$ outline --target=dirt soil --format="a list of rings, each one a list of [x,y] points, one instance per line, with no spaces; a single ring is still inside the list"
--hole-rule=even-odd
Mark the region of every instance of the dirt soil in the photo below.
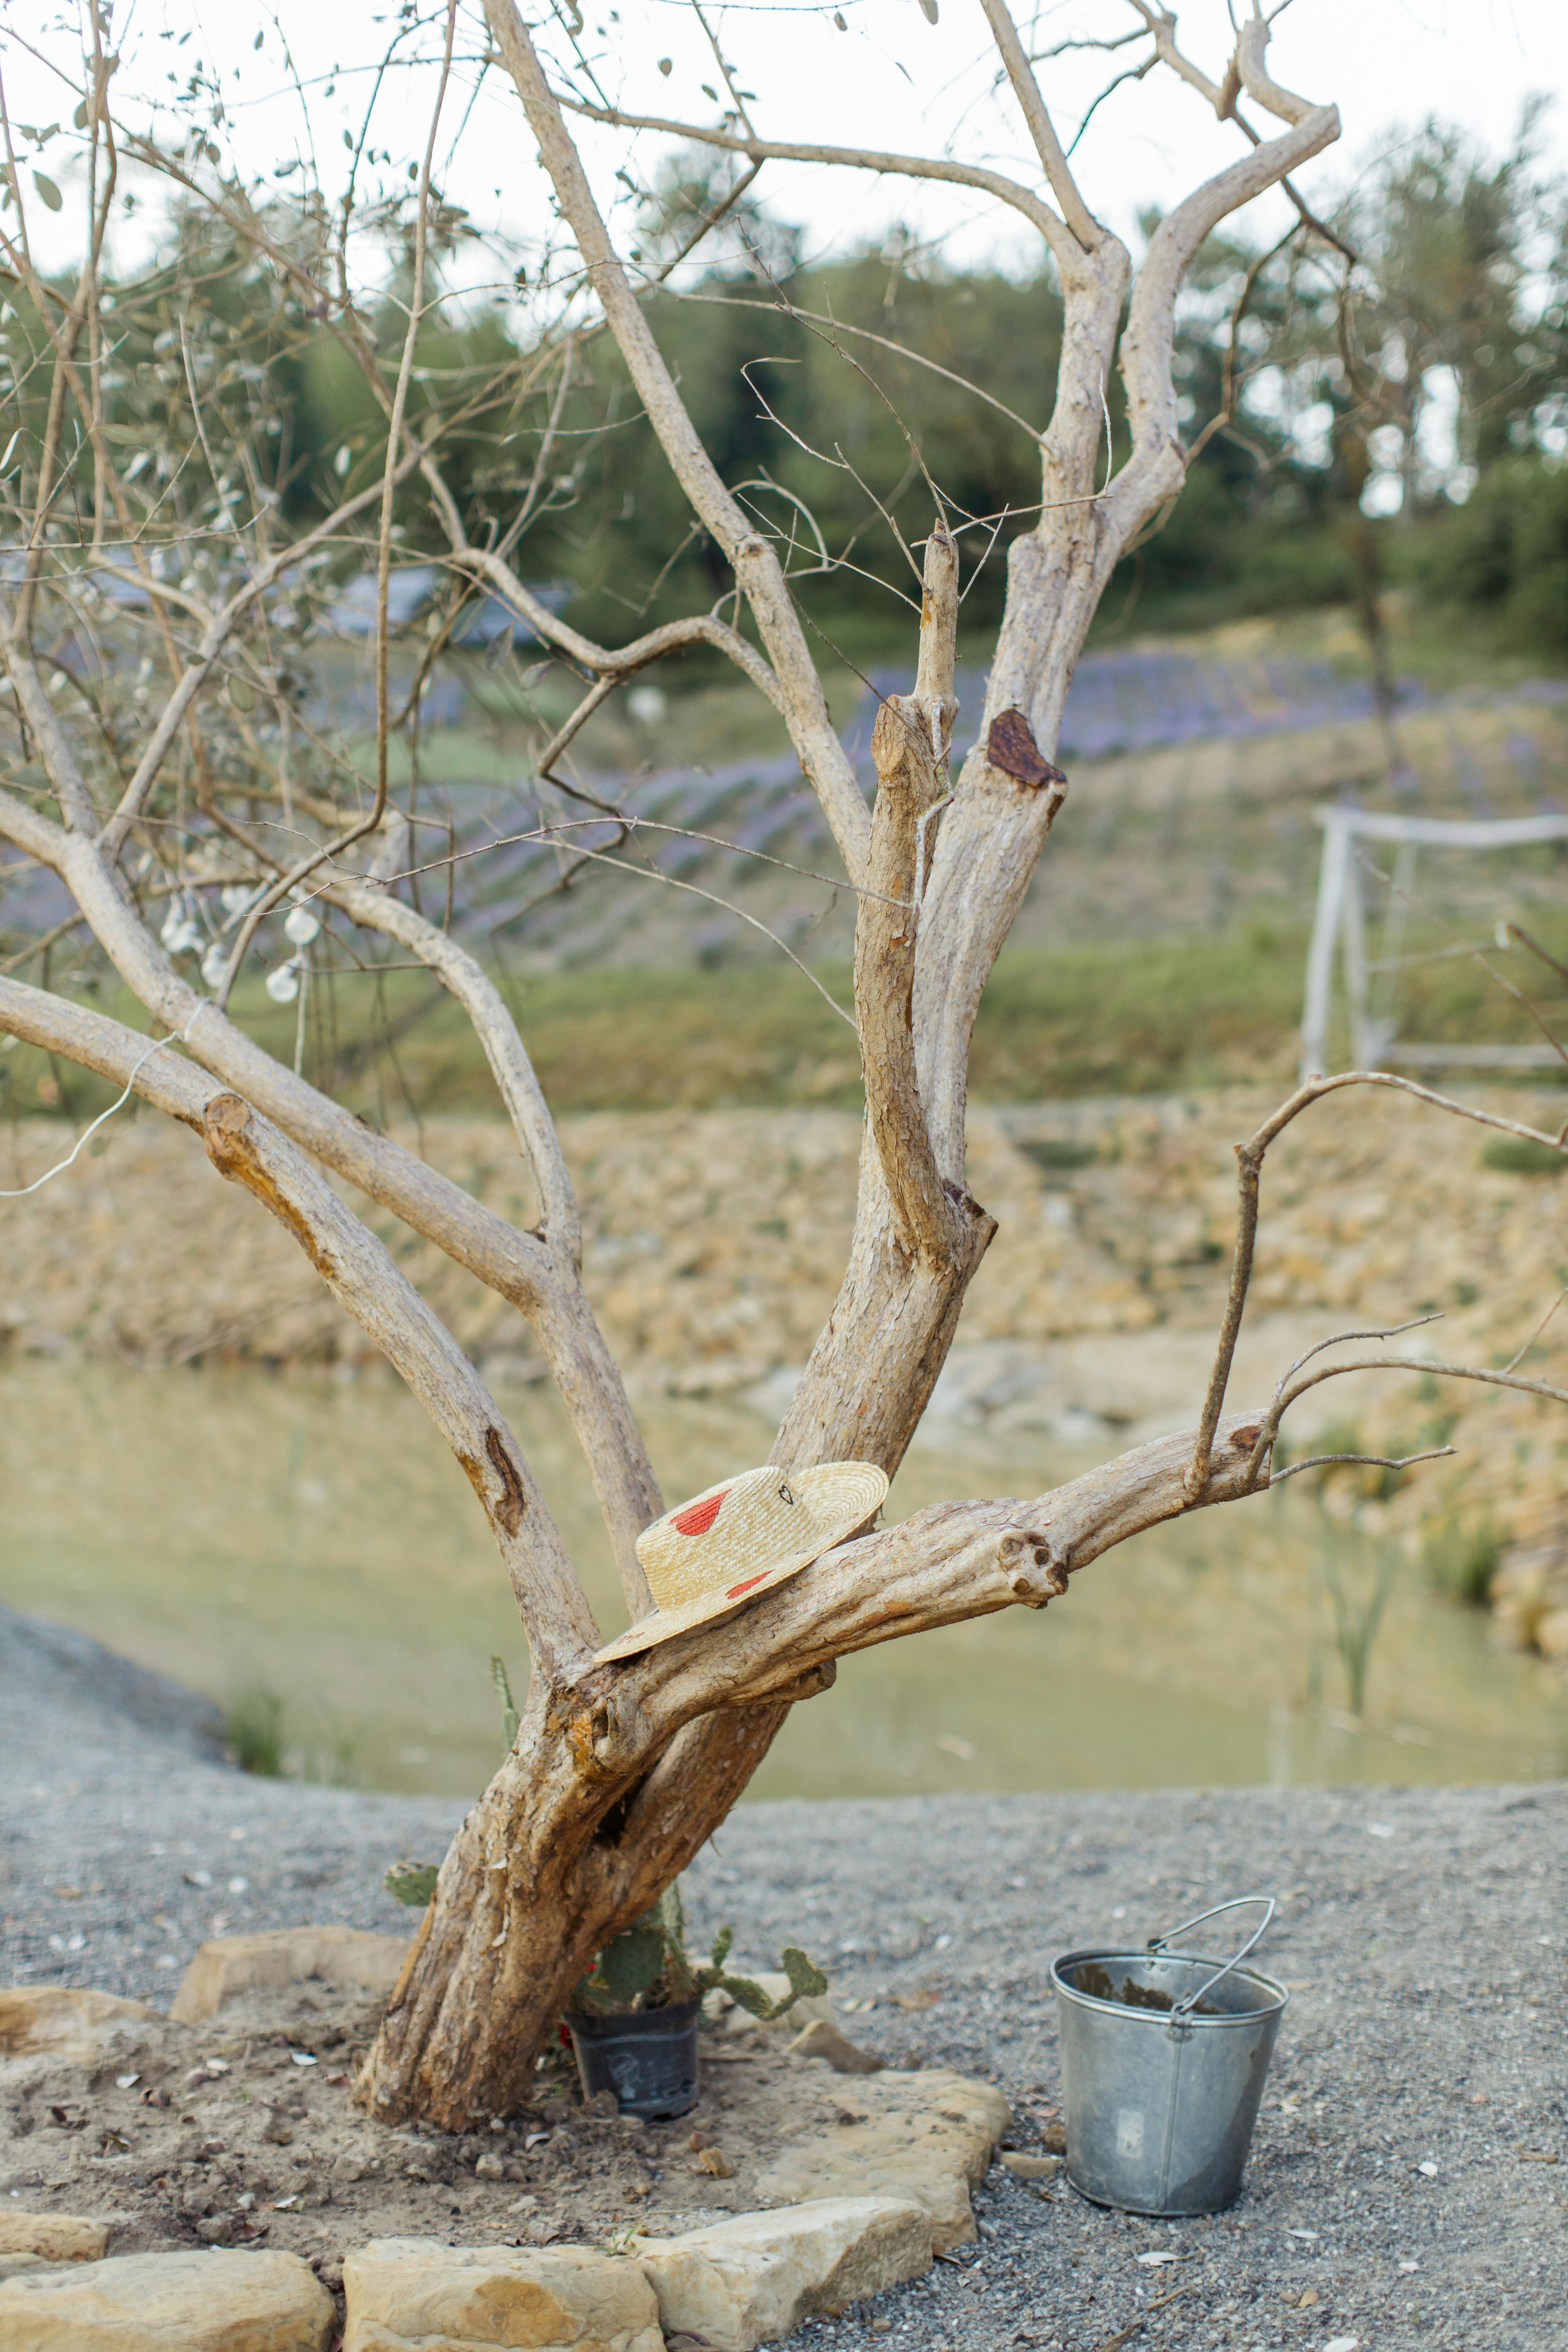
[[[561,2242],[610,2245],[629,2231],[671,2236],[768,2203],[752,2184],[794,2137],[865,2120],[855,2081],[787,2051],[788,2030],[751,2025],[739,2011],[701,2032],[699,2105],[679,2119],[647,2123],[618,2112],[612,2093],[584,2104],[573,2058],[563,2049],[540,2061],[537,2091],[528,2106],[458,2137],[384,2127],[354,2105],[352,2081],[379,2022],[381,2002],[315,1981],[286,1991],[243,1996],[195,2028],[159,2020],[115,2034],[93,2064],[37,2058],[0,2064],[0,2146],[10,2201],[113,2221],[112,2253],[262,2244],[299,2253],[337,2291],[345,2252],[372,2237],[407,2234],[534,2246]]]

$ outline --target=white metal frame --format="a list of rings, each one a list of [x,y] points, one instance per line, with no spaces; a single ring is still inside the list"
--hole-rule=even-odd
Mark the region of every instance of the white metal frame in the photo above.
[[[1560,1066],[1562,1057],[1547,1043],[1497,1045],[1425,1045],[1396,1042],[1391,1023],[1372,1016],[1368,982],[1372,971],[1387,968],[1397,959],[1412,888],[1416,850],[1422,845],[1457,848],[1498,849],[1568,839],[1568,814],[1499,820],[1446,820],[1371,813],[1346,804],[1317,810],[1324,838],[1315,918],[1308,960],[1301,1030],[1300,1078],[1327,1072],[1335,950],[1341,949],[1352,1035],[1352,1067],[1375,1068],[1396,1063],[1428,1067],[1448,1066],[1495,1068]],[[1363,892],[1355,845],[1363,838],[1397,844],[1384,954],[1374,966],[1368,963]]]

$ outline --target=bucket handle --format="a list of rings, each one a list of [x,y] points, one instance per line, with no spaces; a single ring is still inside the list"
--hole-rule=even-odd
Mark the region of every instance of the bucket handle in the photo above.
[[[1205,1983],[1173,2006],[1172,2018],[1187,2015],[1210,1990],[1248,1956],[1263,1937],[1274,1916],[1278,1906],[1273,1896],[1235,1897],[1185,1921],[1181,1926],[1148,1942],[1146,1951],[1152,1955],[1164,1949],[1190,1929],[1237,1908],[1263,1905],[1264,1916],[1244,1944]]]

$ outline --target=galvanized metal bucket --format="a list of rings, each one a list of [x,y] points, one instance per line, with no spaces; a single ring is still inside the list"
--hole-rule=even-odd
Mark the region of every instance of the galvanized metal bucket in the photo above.
[[[1239,2189],[1278,2028],[1289,1994],[1279,1983],[1241,1964],[1268,1927],[1276,1907],[1272,1898],[1255,1895],[1221,1904],[1135,1951],[1098,1949],[1068,1953],[1055,1962],[1050,1975],[1058,1997],[1069,2182],[1090,2201],[1134,2212],[1175,2216],[1213,2212],[1232,2204]],[[1262,1905],[1265,1916],[1244,1945],[1228,1961],[1174,1952],[1167,1948],[1194,1927],[1247,1905]]]

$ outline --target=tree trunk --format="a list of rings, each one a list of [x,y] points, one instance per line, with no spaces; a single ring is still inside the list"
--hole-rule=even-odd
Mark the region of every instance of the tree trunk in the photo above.
[[[530,2094],[536,2056],[551,2041],[574,1986],[608,1939],[639,1915],[690,1861],[738,1800],[789,1710],[783,1703],[723,1711],[686,1727],[649,1771],[629,1782],[602,1780],[580,1766],[581,1742],[552,1724],[536,1676],[514,1748],[455,1840],[358,2088],[363,2105],[389,2123],[416,2116],[449,2131],[468,2130],[475,2118],[513,2113]]]

